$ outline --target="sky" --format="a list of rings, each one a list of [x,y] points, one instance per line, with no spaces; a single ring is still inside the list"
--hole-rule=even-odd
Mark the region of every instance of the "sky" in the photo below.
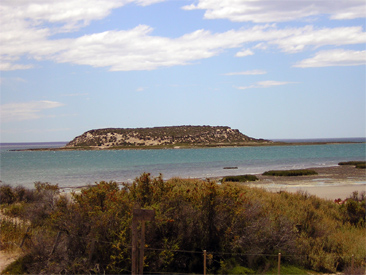
[[[68,141],[88,130],[113,127],[124,128],[188,125],[228,126],[254,138],[274,139],[366,137],[366,32],[366,2],[362,0],[120,0],[1,0],[0,5],[0,36],[1,142],[41,142]]]

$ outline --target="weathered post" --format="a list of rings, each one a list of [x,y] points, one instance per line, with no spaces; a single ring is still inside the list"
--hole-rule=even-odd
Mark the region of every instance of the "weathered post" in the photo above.
[[[132,270],[132,275],[136,275],[138,274],[137,265],[137,241],[138,243],[137,234],[137,219],[134,217],[133,216],[132,223]]]
[[[89,257],[88,259],[89,263],[91,263],[95,247],[96,240],[94,239],[93,239],[91,244],[89,253]]]
[[[206,264],[207,254],[206,250],[202,251],[204,252],[204,275],[206,275]]]
[[[144,246],[145,248],[145,221],[153,221],[155,216],[155,210],[139,209],[133,209],[132,230],[132,267],[131,272],[132,270],[132,275],[143,274]],[[138,222],[142,222],[142,225],[140,235],[140,237],[138,233]]]
[[[21,249],[22,247],[23,246],[26,239],[26,238],[30,238],[29,233],[31,228],[29,227],[28,227],[25,234],[24,235],[24,236],[19,246],[20,246]]]
[[[59,231],[56,237],[54,245],[51,251],[50,256],[54,253],[58,244],[60,236],[61,236],[61,231]]]
[[[144,255],[145,241],[145,220],[142,220],[141,229],[141,237],[139,253],[139,271],[142,275],[143,273]]]
[[[351,261],[351,274],[355,273],[354,272],[354,254],[352,254]]]
[[[281,253],[278,253],[278,275],[280,275],[280,271],[281,261]]]

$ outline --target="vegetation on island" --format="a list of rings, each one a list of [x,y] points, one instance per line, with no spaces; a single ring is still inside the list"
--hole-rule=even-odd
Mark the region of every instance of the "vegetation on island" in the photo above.
[[[242,134],[239,130],[224,126],[192,126],[189,125],[185,126],[156,127],[150,128],[111,128],[90,130],[75,138],[67,144],[65,148],[88,148],[92,147],[114,149],[147,147],[148,148],[173,147],[181,146],[185,147],[190,146],[220,146],[237,145],[251,143],[259,143],[270,142],[265,140],[252,138]]]
[[[207,250],[207,274],[261,274],[276,273],[277,255],[281,251],[282,270],[292,274],[306,274],[306,269],[318,272],[349,272],[353,260],[355,275],[357,270],[364,270],[366,260],[365,233],[365,194],[353,193],[348,200],[335,202],[318,198],[302,192],[294,194],[285,192],[273,193],[226,180],[221,183],[210,180],[185,179],[175,178],[164,181],[161,176],[154,178],[145,172],[131,184],[119,185],[115,182],[102,182],[83,188],[80,192],[62,193],[56,184],[36,183],[35,190],[0,185],[1,215],[0,249],[9,249],[22,241],[23,256],[3,273],[86,274],[103,273],[122,274],[131,273],[131,226],[133,209],[138,205],[145,209],[155,209],[155,220],[146,224],[144,273],[203,273],[203,250]],[[15,224],[13,218],[17,218],[21,221]]]
[[[264,172],[262,175],[269,176],[300,176],[311,175],[315,175],[319,174],[315,171],[310,169],[293,169],[291,170],[272,170]]]

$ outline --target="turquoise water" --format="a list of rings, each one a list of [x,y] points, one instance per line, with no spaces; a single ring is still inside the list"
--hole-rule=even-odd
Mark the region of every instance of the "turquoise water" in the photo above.
[[[179,177],[193,177],[201,178],[230,175],[260,173],[272,169],[291,169],[337,165],[339,161],[358,160],[366,160],[365,143],[356,143],[354,144],[340,144],[318,145],[250,147],[220,148],[188,149],[150,150],[121,150],[99,151],[8,151],[12,149],[36,147],[50,147],[50,144],[2,144],[0,153],[1,157],[1,172],[0,179],[3,183],[33,187],[34,182],[39,181],[57,183],[62,187],[74,187],[89,184],[103,180],[114,180],[120,182],[130,182],[144,172],[150,172],[154,177],[162,173],[164,178]],[[239,169],[232,170],[222,169],[233,165]],[[58,148],[65,143],[55,143],[51,145]]]

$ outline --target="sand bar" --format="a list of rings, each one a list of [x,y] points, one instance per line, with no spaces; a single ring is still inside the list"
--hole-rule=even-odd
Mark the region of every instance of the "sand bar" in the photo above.
[[[358,169],[353,166],[335,166],[333,167],[324,167],[308,168],[316,171],[319,175],[288,177],[280,177],[257,175],[260,180],[249,184],[249,186],[262,188],[266,190],[275,192],[282,191],[292,192],[303,191],[307,192],[312,195],[315,195],[321,198],[333,200],[340,198],[344,200],[351,195],[354,191],[358,191],[359,194],[366,191],[366,169]]]

